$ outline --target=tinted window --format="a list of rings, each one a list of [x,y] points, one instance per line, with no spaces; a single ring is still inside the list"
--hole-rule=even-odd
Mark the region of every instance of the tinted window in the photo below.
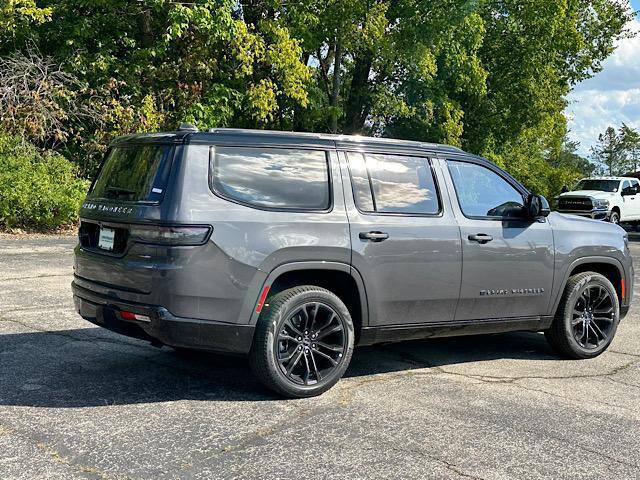
[[[619,180],[610,180],[588,179],[583,179],[577,183],[573,190],[593,190],[609,192],[617,192],[620,184]]]
[[[362,211],[384,213],[427,214],[437,214],[440,209],[435,183],[429,161],[425,158],[395,155],[379,154],[358,154],[348,153],[356,202]]]
[[[268,148],[217,147],[213,148],[211,179],[214,190],[220,194],[233,200],[253,206],[282,209],[323,210],[329,208],[330,198],[328,165],[325,151],[316,151]]]
[[[355,202],[359,209],[366,212],[373,212],[375,211],[369,177],[366,166],[364,154],[350,153],[348,155],[349,166],[352,182]]]
[[[487,168],[476,164],[456,161],[448,161],[449,168],[454,184],[460,207],[466,217],[517,217],[523,215],[523,197],[514,187],[499,175]]]
[[[148,146],[130,146],[113,148],[109,151],[102,167],[89,194],[89,198],[108,198],[129,201],[141,201],[148,200],[153,201],[161,199],[169,174],[174,147],[166,145],[150,145]]]

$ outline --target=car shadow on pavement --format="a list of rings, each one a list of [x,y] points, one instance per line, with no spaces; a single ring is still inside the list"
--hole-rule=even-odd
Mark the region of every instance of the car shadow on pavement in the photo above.
[[[99,328],[0,334],[0,405],[66,408],[161,402],[181,400],[256,401],[280,399],[260,385],[251,373],[245,358],[196,352],[178,353],[167,347],[155,348],[146,343],[120,336]],[[538,360],[555,359],[541,334],[516,333],[424,340],[357,348],[345,377],[354,377],[496,359],[521,359]]]

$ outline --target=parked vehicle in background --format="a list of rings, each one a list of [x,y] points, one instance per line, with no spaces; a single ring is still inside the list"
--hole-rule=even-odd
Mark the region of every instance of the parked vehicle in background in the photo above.
[[[248,354],[255,374],[266,386],[286,396],[303,397],[321,394],[335,384],[346,371],[355,346],[429,337],[524,330],[544,332],[552,348],[570,358],[592,358],[603,352],[613,339],[620,319],[627,314],[633,293],[633,268],[625,232],[618,226],[551,212],[545,198],[532,194],[508,174],[489,161],[448,146],[378,138],[227,129],[200,132],[186,126],[177,132],[125,136],[114,141],[80,211],[79,244],[75,251],[73,290],[76,309],[86,320],[120,333],[173,347]]]
[[[640,184],[637,178],[630,177],[599,177],[595,178],[588,178],[580,180],[572,190],[560,194],[557,198],[558,212],[578,215],[595,219],[606,220],[612,223],[629,222],[640,222]]]

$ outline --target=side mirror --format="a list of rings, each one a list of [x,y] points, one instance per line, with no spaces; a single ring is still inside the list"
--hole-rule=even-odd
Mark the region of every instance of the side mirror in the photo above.
[[[636,194],[636,188],[634,187],[626,187],[622,189],[621,194],[623,196],[628,196]]]
[[[564,185],[561,189],[561,194],[564,193],[569,192],[569,190],[568,186]]]
[[[529,194],[526,200],[525,205],[525,209],[529,218],[533,219],[537,219],[543,217],[547,217],[550,213],[550,207],[548,202],[544,196],[540,195],[533,194]]]

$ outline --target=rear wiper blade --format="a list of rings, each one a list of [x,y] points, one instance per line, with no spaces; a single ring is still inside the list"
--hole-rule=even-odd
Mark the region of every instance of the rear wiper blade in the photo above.
[[[107,187],[106,190],[108,192],[114,194],[115,197],[118,197],[120,195],[132,195],[136,193],[135,191],[128,189],[120,187]]]

